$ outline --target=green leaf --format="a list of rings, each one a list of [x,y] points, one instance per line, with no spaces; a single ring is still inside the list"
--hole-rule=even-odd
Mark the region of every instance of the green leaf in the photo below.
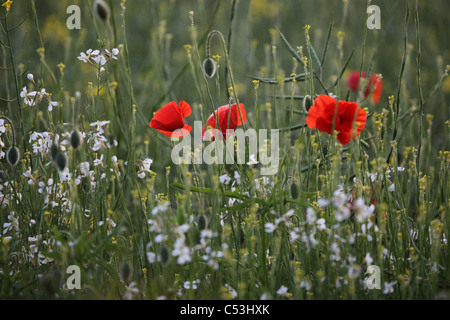
[[[322,55],[321,64],[322,65],[323,65],[325,60],[328,48],[330,38],[333,26],[333,19],[330,23],[330,24],[327,35],[325,44]]]
[[[220,209],[220,211],[226,211],[231,212],[238,211],[250,208],[253,204],[252,202],[247,201],[245,202],[239,203],[230,207],[225,207]]]
[[[272,95],[269,97],[273,97],[277,99],[286,99],[303,100],[304,98],[304,96],[298,95]]]
[[[353,56],[355,50],[353,49],[351,54],[350,55],[347,59],[339,75],[333,85],[327,90],[330,90],[336,86],[342,77],[349,63]]]
[[[297,61],[301,63],[301,58],[297,52],[290,44],[285,37],[278,28],[277,30],[279,33],[282,40],[288,49],[291,54]]]
[[[279,29],[277,29],[283,42],[286,46],[288,50],[291,54],[298,62],[302,63],[301,58],[297,52],[290,44],[282,33]],[[315,65],[320,76],[322,75],[322,68],[321,63],[312,44],[310,42],[310,50],[312,58],[313,61]]]
[[[250,76],[252,79],[257,80],[263,83],[276,84],[280,83],[279,82],[276,78],[265,78],[253,76]],[[305,73],[304,73],[297,75],[295,78],[296,81],[305,81]],[[283,81],[285,83],[291,82],[293,81],[293,77],[287,77],[289,78],[284,78]]]
[[[315,66],[316,66],[318,73],[318,74],[317,78],[320,79],[322,78],[322,67],[321,63],[313,46],[310,41],[310,47],[311,57]]]
[[[296,125],[289,128],[290,127],[286,128],[282,128],[278,130],[280,131],[289,131],[298,130],[303,128],[307,126],[306,124],[298,124],[300,125]]]

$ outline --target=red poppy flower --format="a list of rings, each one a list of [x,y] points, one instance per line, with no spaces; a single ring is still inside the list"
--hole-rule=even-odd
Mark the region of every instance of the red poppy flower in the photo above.
[[[368,84],[364,96],[366,100],[370,95],[373,91],[373,103],[378,104],[380,100],[383,86],[383,82],[381,78],[380,80],[377,75],[374,74],[370,76]],[[360,73],[357,71],[353,71],[350,75],[347,81],[347,84],[350,89],[355,92],[358,90],[358,83],[360,78]],[[363,72],[361,78],[365,78],[367,73]]]
[[[306,122],[309,128],[313,129],[317,128],[321,132],[326,132],[331,135],[333,130],[333,129],[338,132],[337,138],[343,146],[354,140],[360,133],[364,129],[367,118],[366,112],[355,102],[341,101],[336,101],[333,97],[325,95],[321,95],[316,98],[314,103],[309,110]],[[333,119],[335,119],[334,123],[334,129],[333,127]],[[354,125],[356,120],[356,127]]]
[[[163,134],[169,137],[176,138],[181,138],[191,132],[191,126],[185,124],[184,119],[189,116],[192,112],[190,105],[186,101],[181,101],[178,106],[176,102],[171,102],[156,112],[153,118],[150,123],[150,127],[156,129]]]
[[[226,105],[221,107],[213,114],[209,118],[203,130],[202,135],[203,140],[210,140],[205,138],[205,133],[207,129],[211,129],[211,139],[213,142],[215,140],[216,132],[216,127],[217,123],[216,118],[218,118],[219,125],[223,135],[224,140],[226,140],[226,135],[227,129],[235,130],[237,126],[241,126],[247,122],[246,113],[245,109],[243,104],[239,104],[239,109],[237,104],[232,105]]]

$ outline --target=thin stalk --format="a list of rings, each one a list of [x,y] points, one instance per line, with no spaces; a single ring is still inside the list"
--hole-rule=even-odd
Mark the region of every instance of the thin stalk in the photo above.
[[[420,112],[419,117],[419,137],[417,155],[417,160],[416,164],[417,172],[421,172],[420,171],[421,151],[422,147],[423,122],[424,110],[423,96],[421,84],[421,53],[420,30],[420,25],[418,7],[418,0],[416,0],[415,20],[416,32],[417,59],[417,78],[418,100],[419,108]]]

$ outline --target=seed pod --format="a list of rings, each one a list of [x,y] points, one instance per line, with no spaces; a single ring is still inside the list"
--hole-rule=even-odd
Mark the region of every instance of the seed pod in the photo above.
[[[290,187],[290,191],[292,199],[296,200],[298,197],[298,187],[296,183],[294,182],[293,181]]]
[[[159,252],[159,254],[160,262],[164,265],[165,265],[169,262],[170,256],[168,249],[164,246],[162,246]]]
[[[127,262],[122,262],[120,265],[119,269],[119,273],[120,279],[126,283],[130,282],[131,279],[132,269],[129,263]]]
[[[71,133],[70,139],[70,143],[72,147],[72,148],[76,150],[80,148],[82,141],[82,136],[77,132],[79,131],[75,130]]]
[[[56,156],[59,151],[59,148],[57,144],[55,143],[54,142],[51,146],[50,151],[51,157],[53,161],[55,160]]]
[[[206,229],[208,224],[208,221],[206,216],[204,215],[200,215],[197,220],[197,224],[198,230],[202,231]]]
[[[15,166],[18,164],[20,157],[20,152],[18,148],[16,147],[10,147],[7,152],[7,153],[6,157],[8,162],[11,166]]]
[[[95,0],[94,3],[93,8],[95,13],[101,20],[105,21],[109,20],[111,13],[110,9],[108,5],[105,1],[101,0]]]
[[[303,106],[306,111],[309,111],[310,107],[311,109],[312,103],[311,96],[307,95],[306,95],[303,100]]]
[[[210,58],[205,59],[203,63],[203,71],[206,77],[210,78],[214,77],[215,74],[217,69],[215,60],[213,58],[209,57]]]
[[[58,170],[59,171],[64,171],[67,165],[67,156],[62,152],[58,152],[55,157],[55,158],[54,162],[56,167]]]

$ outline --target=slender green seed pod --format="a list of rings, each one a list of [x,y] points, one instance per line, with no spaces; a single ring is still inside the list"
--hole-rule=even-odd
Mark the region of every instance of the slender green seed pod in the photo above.
[[[298,188],[297,183],[293,182],[292,183],[290,187],[290,191],[292,199],[296,200],[297,199],[299,194],[298,193]]]

